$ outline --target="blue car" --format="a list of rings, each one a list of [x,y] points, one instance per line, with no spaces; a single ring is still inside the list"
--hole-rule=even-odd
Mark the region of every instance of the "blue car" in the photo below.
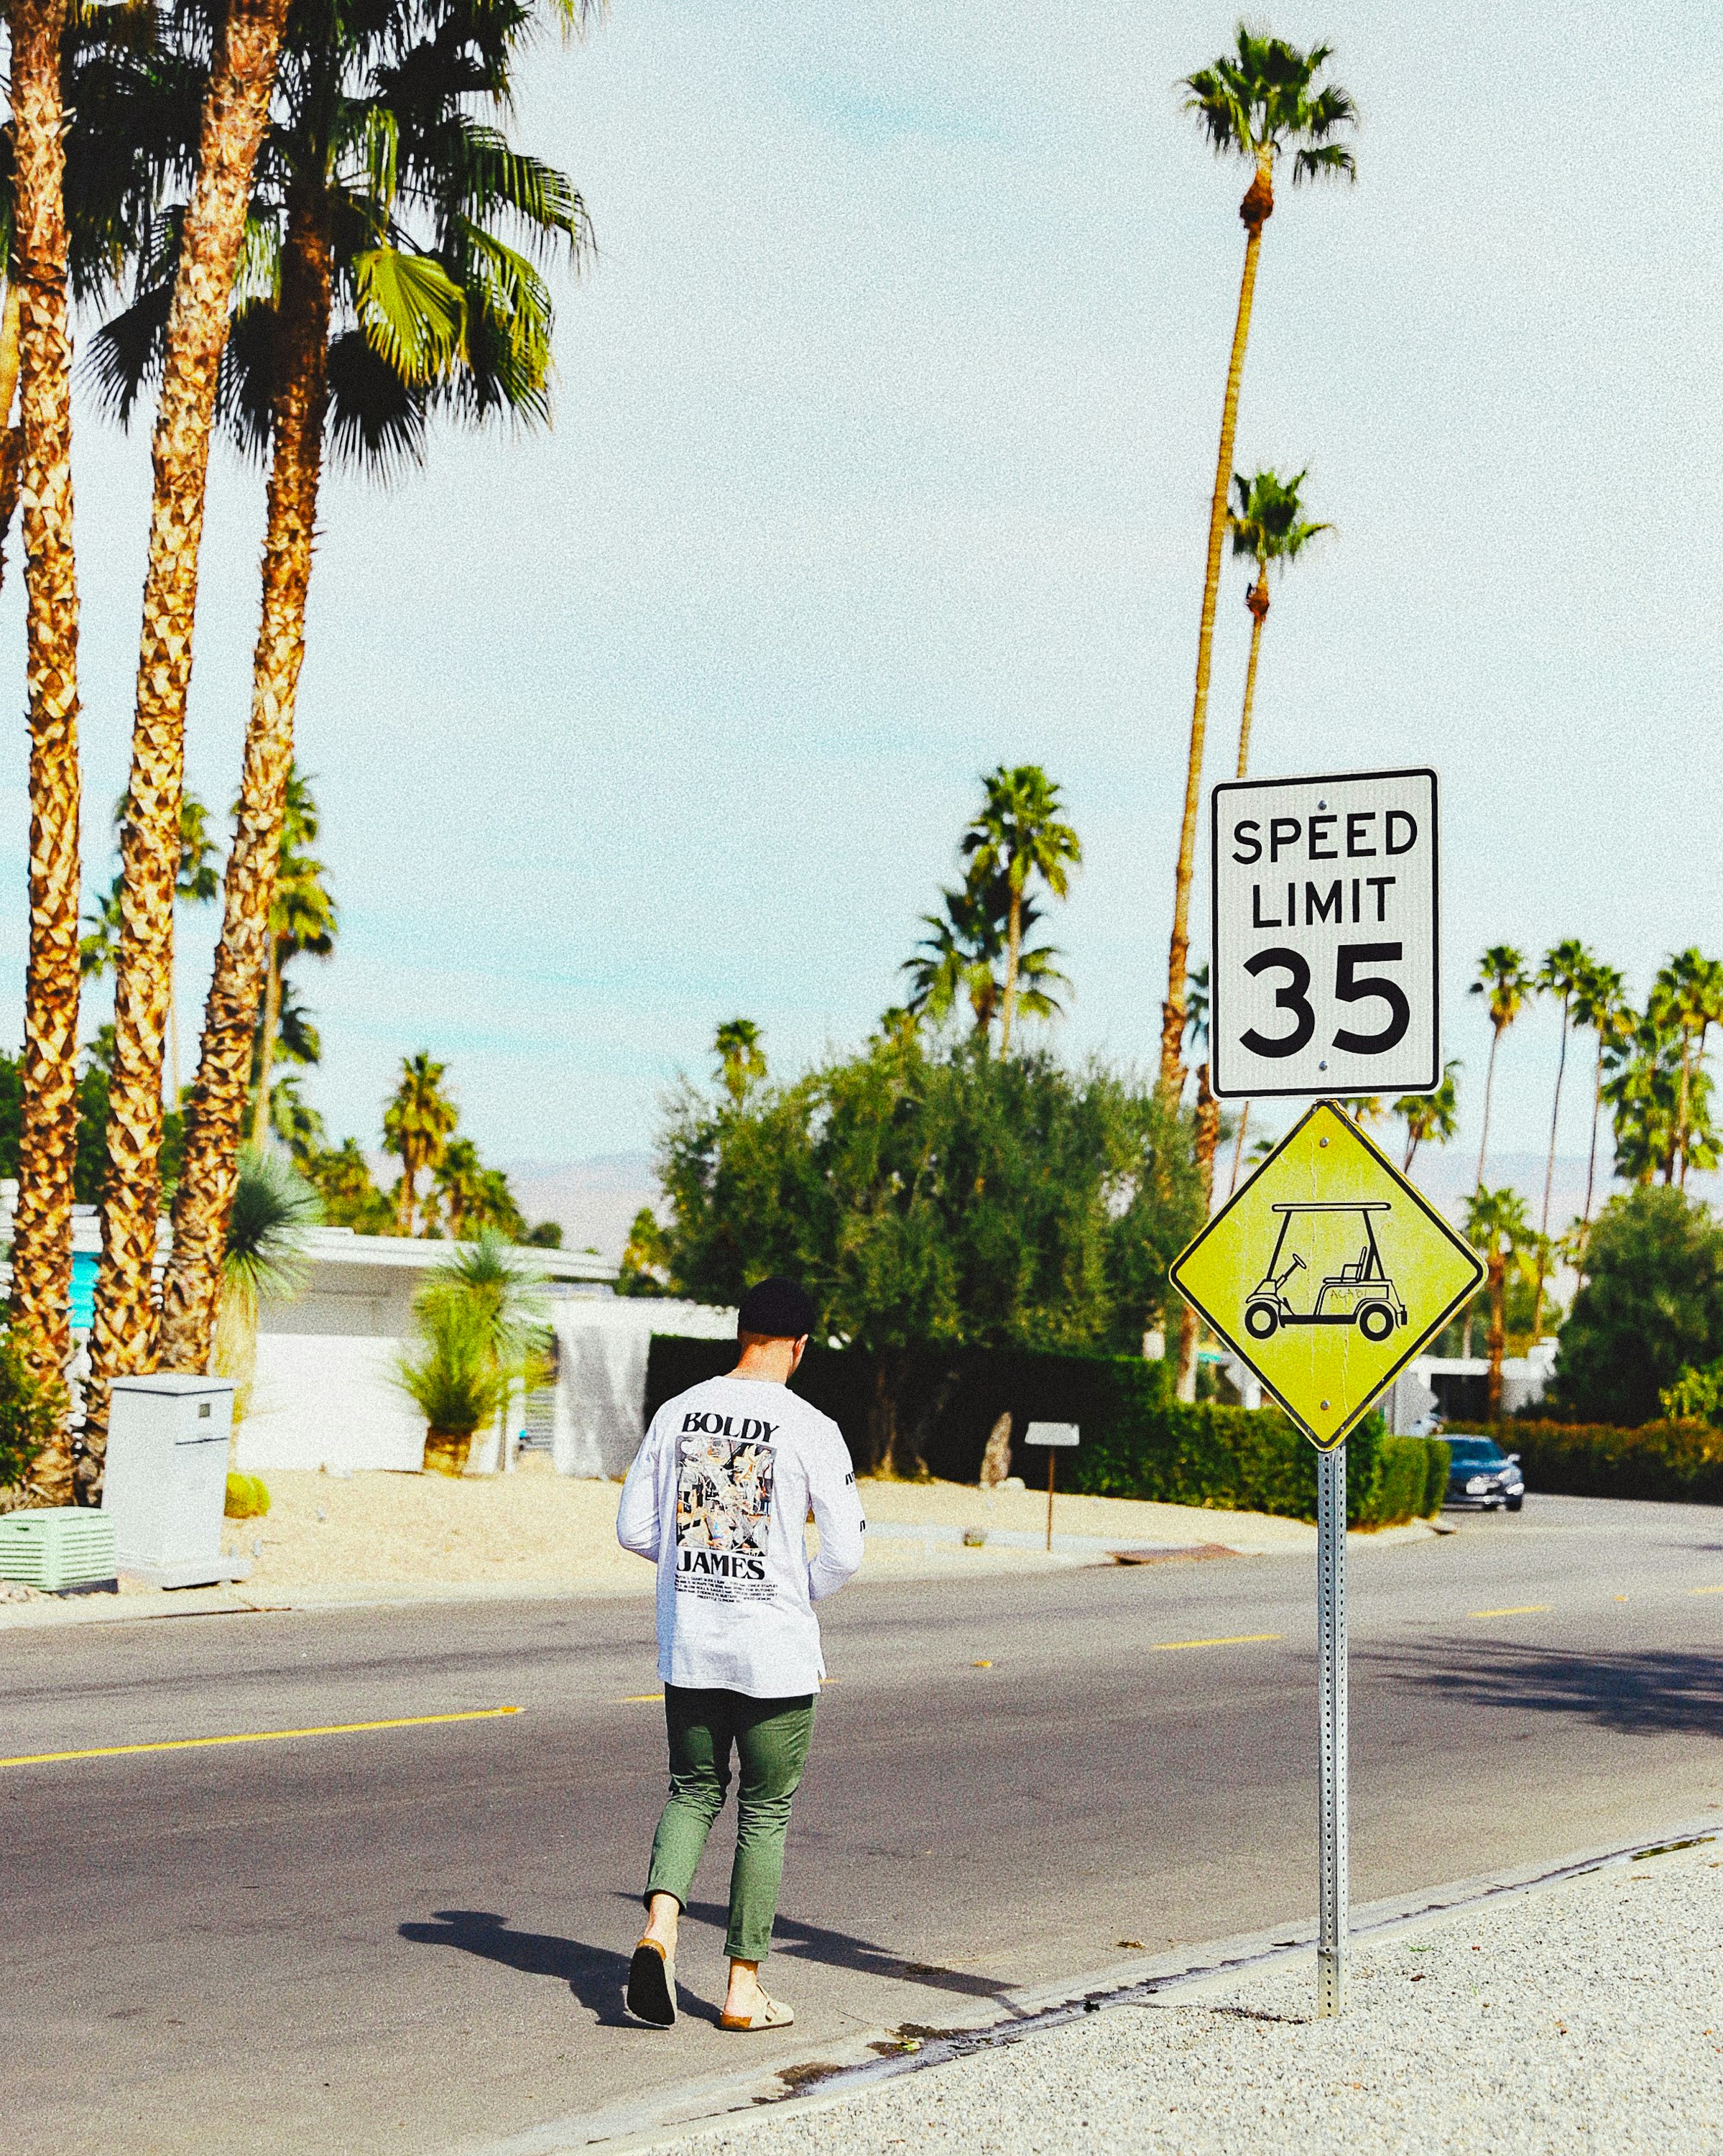
[[[1526,1487],[1517,1455],[1505,1454],[1494,1439],[1484,1435],[1445,1432],[1442,1435],[1450,1448],[1450,1467],[1444,1505],[1518,1512],[1523,1505]]]

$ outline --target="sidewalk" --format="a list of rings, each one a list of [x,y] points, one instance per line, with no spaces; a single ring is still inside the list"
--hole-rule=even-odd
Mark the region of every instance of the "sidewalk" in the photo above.
[[[631,2144],[690,2156],[881,2156],[887,2151],[1001,2156],[1090,2156],[1093,2151],[1156,2152],[1156,2156],[1705,2156],[1723,2146],[1723,1840],[1710,1841],[1413,1922],[1355,1948],[1349,2010],[1341,2020],[1315,2020],[1313,1958],[1307,1949],[1248,1973],[1180,1987],[848,2096],[814,2097],[717,2126]]]
[[[558,1477],[539,1459],[504,1478],[376,1473],[343,1476],[279,1470],[266,1476],[272,1509],[263,1519],[226,1522],[224,1548],[253,1560],[249,1578],[233,1587],[171,1591],[137,1588],[123,1593],[0,1601],[0,1630],[224,1612],[387,1603],[651,1595],[653,1569],[618,1547],[613,1529],[620,1487],[611,1481]],[[1315,1527],[1274,1516],[1086,1496],[1056,1498],[1054,1551],[1045,1553],[1046,1492],[863,1480],[860,1488],[870,1524],[864,1580],[1041,1573],[1109,1561],[1114,1549],[1146,1549],[1164,1556],[1216,1546],[1240,1556],[1313,1553]],[[1376,1543],[1428,1535],[1422,1524],[1365,1537]],[[966,1530],[985,1536],[980,1546],[965,1546]]]

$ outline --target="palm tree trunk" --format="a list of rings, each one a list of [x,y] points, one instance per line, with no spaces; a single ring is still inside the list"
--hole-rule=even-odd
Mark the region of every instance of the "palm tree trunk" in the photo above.
[[[1587,1188],[1582,1221],[1582,1234],[1587,1240],[1593,1196],[1596,1153],[1601,1109],[1603,1059],[1603,1038],[1600,1030],[1595,1071],[1593,1109],[1592,1117]]]
[[[280,1005],[279,952],[269,931],[289,776],[327,404],[326,357],[331,297],[331,245],[315,198],[292,201],[282,270],[282,371],[273,413],[273,452],[263,567],[263,607],[235,834],[226,875],[223,925],[208,998],[199,1065],[187,1109],[186,1162],[175,1199],[173,1255],[163,1287],[161,1361],[170,1368],[203,1369],[219,1308],[222,1257],[233,1191],[260,990],[265,1000],[259,1110],[266,1137],[269,1087]]]
[[[1266,565],[1259,562],[1259,583],[1248,593],[1246,603],[1253,619],[1240,726],[1237,777],[1241,781],[1247,777],[1249,745],[1261,638],[1269,605]]]
[[[152,449],[153,485],[129,794],[122,847],[124,879],[115,1008],[115,1045],[103,1210],[103,1246],[86,1399],[86,1439],[98,1472],[105,1446],[108,1388],[113,1376],[150,1370],[156,1349],[151,1281],[158,1232],[162,1050],[178,865],[185,708],[189,687],[207,471],[218,377],[254,169],[265,123],[289,0],[230,0],[218,39],[201,116],[197,172],[187,208],[167,327],[162,389]]]
[[[1567,1043],[1567,998],[1562,999],[1561,1042],[1555,1090],[1540,1230],[1540,1241],[1531,1336],[1534,1345],[1540,1336],[1542,1306],[1546,1283],[1548,1229],[1560,1106]]]
[[[1236,1192],[1242,1161],[1250,1103],[1247,1099],[1241,1106],[1229,1182],[1229,1196]]]
[[[77,742],[79,603],[74,552],[70,376],[61,65],[66,0],[14,0],[10,13],[19,371],[30,758],[29,940],[25,992],[18,1196],[11,1259],[10,1317],[37,1375],[57,1382],[69,1356],[70,1229],[75,1158],[80,790]],[[74,1492],[69,1432],[62,1427],[38,1460],[34,1480],[51,1502],[67,1502]]]
[[[15,280],[6,286],[3,306],[0,306],[0,581],[3,581],[3,545],[18,505],[23,454],[23,427],[10,423],[20,371],[21,295]]]
[[[1690,1036],[1684,1026],[1682,1039],[1682,1053],[1675,1135],[1670,1157],[1672,1169],[1678,1153],[1680,1160],[1679,1180],[1681,1187],[1685,1189],[1686,1171],[1687,1127],[1689,1101]]]
[[[1501,1031],[1498,1026],[1493,1032],[1486,1070],[1486,1087],[1482,1132],[1474,1191],[1481,1190],[1483,1186],[1492,1099],[1494,1067]]]
[[[1013,886],[1008,914],[1007,966],[1003,1001],[1001,1055],[1008,1053],[1016,1002],[1018,974],[1020,960],[1022,904],[1021,893]]]
[[[1190,896],[1202,778],[1214,622],[1242,375],[1249,335],[1263,223],[1273,211],[1271,153],[1259,153],[1257,172],[1239,207],[1248,235],[1225,393],[1208,543],[1183,811],[1176,875],[1175,901],[1161,1048],[1160,1090],[1169,1105],[1176,1102],[1182,1086]]]
[[[403,1170],[397,1207],[397,1233],[404,1238],[410,1238],[413,1233],[416,1191],[417,1162],[410,1149],[403,1147]]]
[[[279,940],[266,936],[269,954],[259,1031],[257,1091],[253,1111],[251,1143],[259,1150],[267,1144],[269,1129],[269,1093],[272,1082],[274,1055],[279,1024],[282,974]]]
[[[1492,1250],[1488,1264],[1489,1325],[1486,1338],[1486,1352],[1489,1363],[1487,1390],[1489,1419],[1494,1422],[1500,1418],[1503,1387],[1502,1366],[1505,1344],[1505,1260]]]

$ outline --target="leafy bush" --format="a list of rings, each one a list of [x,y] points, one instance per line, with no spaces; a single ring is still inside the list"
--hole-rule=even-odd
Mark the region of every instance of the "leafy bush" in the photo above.
[[[976,1481],[987,1434],[1003,1411],[1013,1416],[1013,1471],[1039,1480],[1046,1475],[1045,1454],[1022,1442],[1030,1420],[1074,1420],[1082,1430],[1079,1448],[1060,1461],[1061,1486],[1074,1491],[1315,1519],[1316,1451],[1279,1410],[1178,1403],[1171,1397],[1171,1363],[1135,1358],[1085,1358],[974,1349],[942,1356],[930,1349],[919,1357],[905,1388],[919,1450],[934,1474],[955,1481]],[[1385,1435],[1380,1416],[1371,1415],[1348,1441],[1348,1519],[1352,1527],[1379,1527],[1434,1513],[1446,1489],[1447,1445]],[[838,1422],[859,1465],[868,1468],[873,1359],[859,1352],[810,1348],[792,1389]],[[654,1336],[648,1367],[647,1416],[674,1394],[735,1366],[735,1342]]]
[[[262,1477],[230,1471],[227,1477],[224,1515],[228,1519],[239,1520],[266,1517],[270,1508],[270,1496]]]
[[[1723,1503],[1723,1431],[1709,1423],[1658,1421],[1630,1427],[1516,1420],[1495,1426],[1491,1433],[1505,1450],[1518,1450],[1529,1490],[1557,1494]]]
[[[32,1370],[20,1344],[11,1332],[0,1334],[0,1489],[23,1483],[34,1461],[51,1441],[69,1411],[69,1403],[64,1386],[57,1381],[43,1382]]]
[[[1675,1386],[1685,1367],[1703,1368],[1723,1355],[1723,1229],[1705,1204],[1672,1188],[1650,1186],[1610,1201],[1593,1227],[1586,1255],[1586,1277],[1561,1333],[1561,1356],[1548,1404],[1563,1419],[1629,1427],[1650,1421],[1660,1413],[1659,1393]]]

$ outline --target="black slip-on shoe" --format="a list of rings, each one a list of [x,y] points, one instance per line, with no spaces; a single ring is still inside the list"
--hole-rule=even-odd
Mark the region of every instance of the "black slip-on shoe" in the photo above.
[[[672,2027],[677,2020],[674,1963],[657,1942],[644,1938],[635,1948],[630,1964],[625,1996],[626,2008],[635,2018],[653,2026]]]

